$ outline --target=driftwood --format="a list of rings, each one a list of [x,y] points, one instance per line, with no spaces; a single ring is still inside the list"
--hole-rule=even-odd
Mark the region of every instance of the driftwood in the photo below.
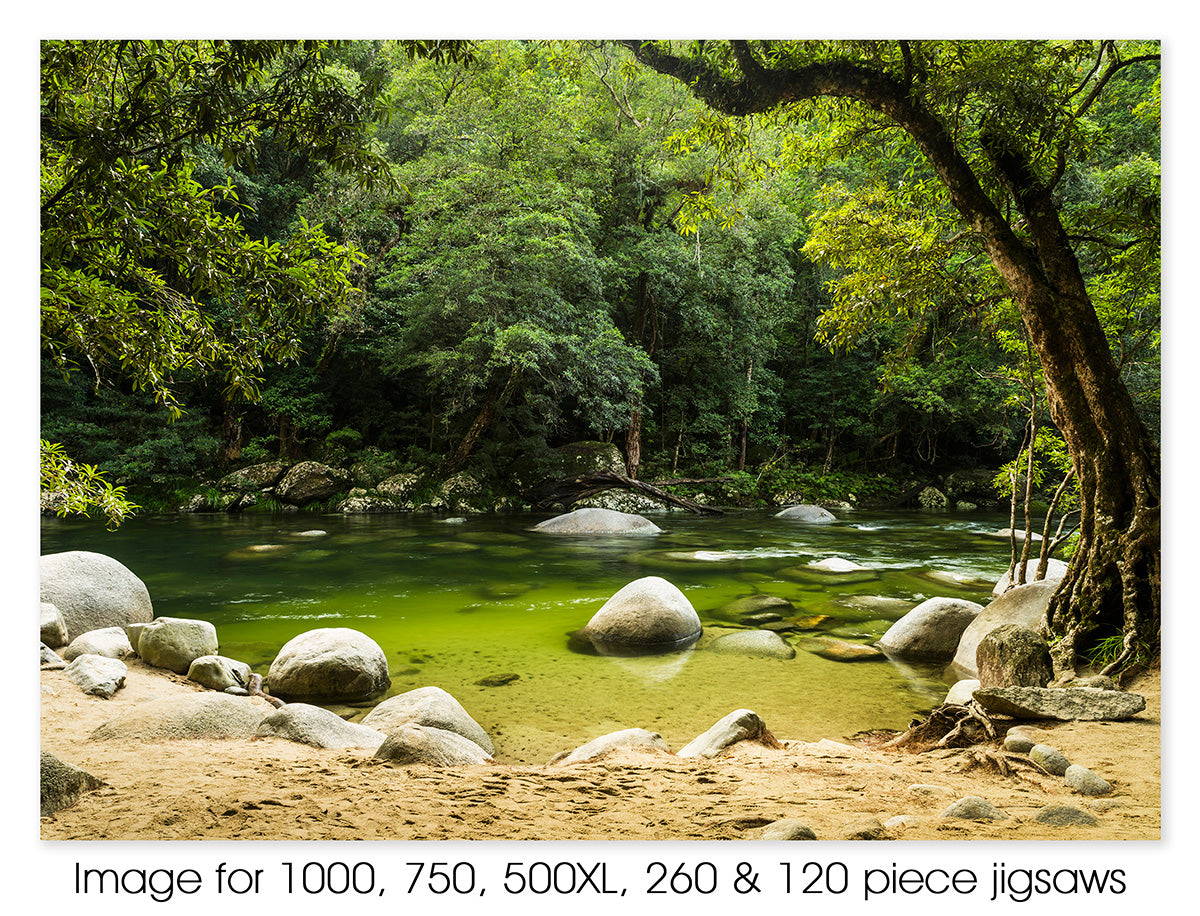
[[[679,507],[695,514],[724,514],[721,509],[672,495],[652,485],[612,471],[594,471],[557,481],[550,485],[549,491],[541,491],[534,496],[534,504],[537,508],[548,509],[555,505],[570,506],[579,501],[610,489],[619,488],[643,494],[662,502]]]

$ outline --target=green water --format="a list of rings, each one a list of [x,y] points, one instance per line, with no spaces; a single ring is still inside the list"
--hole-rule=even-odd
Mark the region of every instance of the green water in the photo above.
[[[731,656],[704,650],[720,608],[738,597],[761,594],[790,599],[805,631],[784,634],[792,643],[813,635],[833,635],[869,643],[916,603],[937,595],[986,601],[992,584],[1008,567],[1008,540],[985,535],[1008,522],[1001,515],[843,512],[835,525],[807,525],[773,518],[773,513],[748,511],[716,518],[668,513],[654,518],[665,533],[647,537],[561,537],[528,530],[547,515],[473,516],[456,525],[431,516],[177,515],[132,519],[114,533],[86,521],[47,519],[42,524],[42,553],[89,549],[116,557],[147,583],[157,615],[204,618],[217,626],[222,654],[243,660],[264,675],[281,645],[306,629],[335,626],[357,628],[379,643],[389,659],[393,694],[432,684],[454,695],[492,736],[500,762],[537,764],[609,731],[636,726],[656,731],[676,750],[734,708],[758,711],[777,738],[841,738],[869,728],[900,728],[939,702],[947,686],[940,672],[882,661],[845,663],[801,651],[791,660]],[[613,593],[636,577],[662,575],[683,590],[706,625],[706,636],[694,650],[657,657],[617,658],[580,654],[568,649],[568,633],[583,626]],[[865,576],[839,576],[809,572],[805,564],[837,555],[874,570]],[[481,686],[483,678],[518,675],[503,686]],[[338,708],[343,715],[359,718],[368,710]]]

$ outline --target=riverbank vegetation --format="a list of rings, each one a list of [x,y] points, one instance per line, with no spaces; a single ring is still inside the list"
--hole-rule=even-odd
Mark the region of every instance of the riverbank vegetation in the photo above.
[[[1156,639],[1158,610],[1159,78],[1157,45],[1119,42],[603,43],[50,41],[42,47],[42,382],[44,491],[70,490],[116,521],[129,501],[167,507],[238,467],[275,458],[473,477],[494,495],[515,496],[562,469],[558,446],[586,439],[617,444],[631,479],[720,480],[729,503],[754,504],[771,494],[894,501],[956,470],[990,469],[1023,505],[1052,500],[1074,513],[1082,554],[1055,610],[1069,651],[1083,634],[1125,632],[1128,646]]]

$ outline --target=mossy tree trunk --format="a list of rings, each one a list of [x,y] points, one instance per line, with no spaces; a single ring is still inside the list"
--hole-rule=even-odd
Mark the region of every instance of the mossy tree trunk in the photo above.
[[[968,229],[979,238],[1018,308],[1043,369],[1051,416],[1069,448],[1080,487],[1080,537],[1066,576],[1049,607],[1046,625],[1059,666],[1071,667],[1077,654],[1097,635],[1123,634],[1123,651],[1107,671],[1127,666],[1140,643],[1156,645],[1161,612],[1160,461],[1159,449],[1137,412],[1114,360],[1053,196],[1056,174],[1043,179],[1031,162],[1039,139],[987,127],[968,138],[984,156],[959,145],[966,135],[938,112],[943,109],[958,117],[951,98],[939,101],[932,83],[923,84],[906,42],[902,73],[882,63],[846,58],[805,59],[803,50],[789,55],[775,42],[769,59],[745,41],[729,42],[736,69],[716,64],[701,50],[678,54],[656,43],[629,40],[625,44],[641,62],[688,85],[696,96],[716,110],[735,116],[767,111],[821,96],[856,101],[900,126],[918,145]]]

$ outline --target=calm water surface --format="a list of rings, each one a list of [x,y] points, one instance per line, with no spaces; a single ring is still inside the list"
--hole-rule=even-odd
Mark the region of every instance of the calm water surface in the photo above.
[[[90,549],[119,559],[147,584],[157,615],[209,619],[217,628],[223,655],[243,660],[264,675],[282,644],[301,632],[319,627],[348,626],[370,635],[388,655],[393,694],[433,684],[454,695],[492,736],[500,762],[537,764],[609,731],[638,726],[658,732],[676,750],[734,708],[753,708],[782,739],[841,738],[872,727],[898,729],[939,702],[947,686],[940,672],[883,661],[843,663],[801,651],[791,660],[731,656],[704,650],[705,641],[721,633],[721,607],[744,595],[774,595],[790,600],[807,629],[786,639],[827,634],[869,643],[918,602],[937,595],[984,601],[1008,564],[1008,540],[986,535],[1008,523],[1002,515],[842,512],[834,525],[807,525],[774,518],[771,511],[746,511],[715,518],[670,514],[652,516],[665,533],[649,537],[561,537],[528,530],[547,515],[473,516],[456,525],[431,516],[177,515],[132,519],[114,533],[86,520],[47,519],[42,524],[42,553]],[[706,625],[706,636],[694,650],[663,656],[620,659],[579,654],[568,649],[568,633],[583,626],[616,590],[647,574],[666,577],[685,593]],[[836,555],[872,569],[855,577],[813,573],[805,565]],[[519,675],[504,686],[483,686],[478,681],[500,675]],[[360,719],[369,710],[334,707],[344,715]]]

